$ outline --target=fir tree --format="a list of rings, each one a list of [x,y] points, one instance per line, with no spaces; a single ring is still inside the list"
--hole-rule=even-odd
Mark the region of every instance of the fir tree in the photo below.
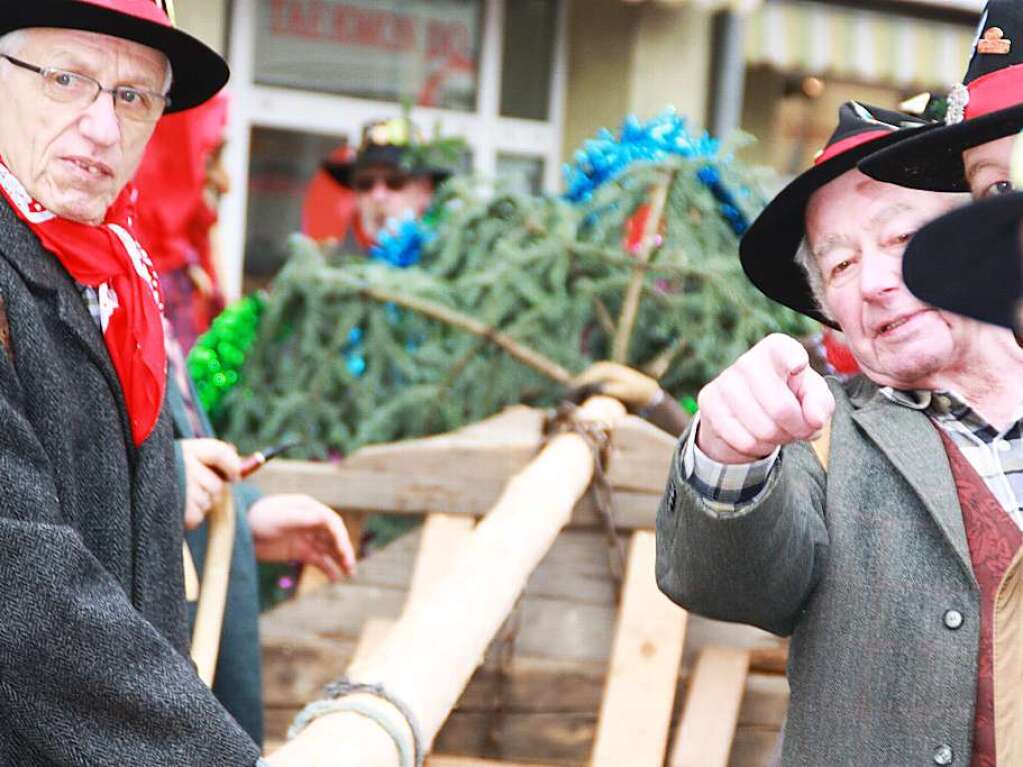
[[[401,270],[358,255],[327,253],[303,237],[292,238],[292,257],[275,282],[263,309],[256,340],[242,370],[242,383],[229,391],[215,414],[223,435],[247,452],[298,434],[306,441],[291,456],[322,459],[367,445],[446,431],[490,415],[513,402],[549,407],[565,395],[568,379],[599,359],[616,359],[656,376],[672,396],[690,395],[764,335],[777,331],[804,336],[812,323],[764,298],[744,277],[737,256],[738,234],[765,203],[760,174],[713,150],[633,162],[572,200],[561,197],[482,193],[469,179],[454,179],[441,191],[433,212],[435,233],[418,265]]]

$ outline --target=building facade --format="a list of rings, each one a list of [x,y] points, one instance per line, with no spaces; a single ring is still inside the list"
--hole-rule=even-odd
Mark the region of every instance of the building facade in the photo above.
[[[222,202],[219,238],[223,283],[232,298],[242,292],[246,274],[260,282],[280,267],[287,235],[301,228],[306,190],[322,159],[344,142],[354,146],[365,121],[401,114],[403,102],[413,103],[412,117],[426,132],[462,136],[469,146],[464,169],[531,191],[557,191],[563,160],[600,127],[614,127],[628,112],[647,117],[672,104],[698,128],[725,134],[739,128],[759,139],[745,158],[770,165],[785,175],[804,167],[828,135],[838,102],[852,98],[891,107],[921,90],[943,91],[960,78],[983,0],[848,0],[414,0],[176,0],[178,23],[226,54],[232,68],[230,121],[226,157],[234,188]]]

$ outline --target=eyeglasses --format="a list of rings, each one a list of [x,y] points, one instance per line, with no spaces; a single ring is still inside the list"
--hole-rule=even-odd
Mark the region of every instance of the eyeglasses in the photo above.
[[[97,80],[82,74],[56,68],[36,66],[1,53],[0,58],[4,58],[15,66],[40,75],[43,82],[43,92],[56,102],[73,105],[81,109],[91,106],[102,93],[111,93],[116,113],[120,116],[137,122],[150,123],[157,121],[171,104],[169,97],[152,91],[128,86],[103,87]]]
[[[411,176],[404,174],[391,174],[387,175],[364,175],[353,178],[352,183],[352,188],[357,192],[364,193],[372,191],[379,181],[386,185],[387,189],[393,192],[399,192],[405,189],[411,181]]]

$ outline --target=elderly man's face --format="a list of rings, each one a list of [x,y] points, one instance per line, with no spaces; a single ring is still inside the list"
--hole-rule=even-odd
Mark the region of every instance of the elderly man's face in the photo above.
[[[410,175],[399,168],[385,165],[363,167],[352,177],[352,186],[355,191],[358,210],[363,231],[374,240],[390,218],[399,219],[408,213],[418,217],[424,214],[430,205],[434,190],[433,181],[426,177]]]
[[[107,210],[134,173],[156,125],[118,117],[111,94],[104,93],[88,107],[78,107],[53,101],[43,93],[41,76],[0,59],[0,153],[13,173],[36,199],[57,215],[83,223],[96,224],[103,222]],[[163,93],[168,63],[162,52],[119,38],[87,32],[46,28],[28,30],[19,49],[10,53],[22,61],[41,67],[54,67],[86,75],[109,87],[128,85]]]
[[[1011,159],[1016,136],[1012,135],[968,149],[962,155],[967,178],[972,196],[978,200],[1012,191],[1011,176]]]
[[[904,389],[931,388],[929,381],[962,365],[973,345],[984,342],[984,328],[981,324],[925,305],[909,292],[902,280],[902,258],[906,244],[919,228],[954,205],[960,196],[913,190],[871,180],[856,170],[846,173],[818,190],[810,200],[806,216],[808,242],[822,272],[824,303],[845,334],[862,369],[875,382]]]

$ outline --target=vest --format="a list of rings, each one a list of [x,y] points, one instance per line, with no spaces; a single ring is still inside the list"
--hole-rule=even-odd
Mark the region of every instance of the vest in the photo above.
[[[980,476],[947,434],[939,428],[948,456],[961,508],[974,574],[980,590],[981,606],[977,693],[971,767],[998,767],[995,737],[995,690],[996,680],[994,672],[994,639],[996,596],[1023,542],[1023,533],[1006,513]]]

